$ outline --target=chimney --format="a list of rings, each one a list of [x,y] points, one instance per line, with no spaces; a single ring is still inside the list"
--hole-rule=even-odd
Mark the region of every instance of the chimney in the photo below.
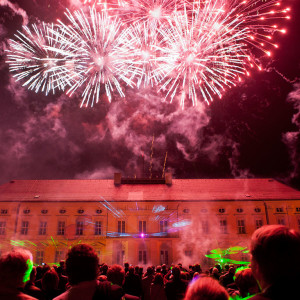
[[[121,185],[121,181],[122,175],[121,173],[114,173],[114,183],[116,186]]]
[[[172,173],[165,173],[165,184],[171,186],[172,184]]]

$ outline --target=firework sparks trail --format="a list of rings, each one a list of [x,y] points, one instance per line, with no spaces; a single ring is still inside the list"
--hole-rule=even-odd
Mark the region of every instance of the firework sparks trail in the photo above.
[[[285,32],[283,30],[279,30],[276,25],[259,24],[264,20],[275,14],[275,11],[265,11],[281,3],[273,1],[247,1],[213,1],[207,0],[196,3],[191,10],[186,10],[182,13],[178,13],[168,20],[168,25],[160,27],[159,31],[164,38],[165,44],[158,59],[166,75],[160,88],[167,91],[167,95],[172,101],[176,94],[181,94],[180,101],[183,108],[186,97],[192,100],[193,105],[197,104],[199,95],[209,104],[213,99],[214,94],[221,98],[226,87],[235,86],[237,81],[241,81],[241,76],[250,75],[248,69],[256,65],[261,71],[261,67],[256,62],[256,58],[252,52],[254,48],[263,51],[266,55],[271,56],[271,51],[266,48],[270,45],[275,47],[279,46],[270,42],[273,33],[277,31]],[[277,12],[280,17],[290,9],[284,9]],[[267,31],[268,35],[261,33]],[[269,41],[263,43],[263,39]]]
[[[160,42],[159,38],[158,31],[149,29],[149,23],[143,22],[135,25],[131,25],[130,30],[128,30],[128,36],[129,46],[131,49],[129,52],[129,56],[132,60],[131,68],[131,72],[136,80],[137,88],[150,86],[153,87],[159,85],[160,81],[165,77],[163,70],[157,62],[158,55],[157,50],[159,48]]]
[[[57,41],[56,36],[58,33],[58,27],[52,24],[48,25],[44,23],[41,26],[33,25],[31,30],[28,26],[23,26],[24,33],[18,31],[16,35],[15,33],[16,40],[10,40],[10,50],[8,50],[8,59],[9,69],[17,80],[25,80],[23,85],[36,92],[42,91],[47,95],[52,91],[54,95],[56,89],[65,90],[65,87],[71,85],[68,68],[68,55],[61,53],[62,49],[62,45]]]
[[[66,93],[71,95],[79,88],[84,85],[82,105],[88,106],[91,102],[91,106],[99,101],[101,86],[103,86],[110,102],[114,85],[121,97],[125,97],[121,85],[120,80],[124,81],[128,86],[133,86],[130,73],[130,65],[132,62],[129,58],[131,49],[130,42],[124,37],[128,37],[127,30],[120,31],[121,21],[117,18],[111,18],[105,13],[98,13],[94,7],[89,9],[91,14],[87,15],[82,11],[76,11],[72,14],[69,10],[66,15],[73,26],[68,26],[60,21],[61,31],[71,39],[60,39],[71,48],[78,48],[77,55],[81,58],[78,62],[77,68],[78,72],[77,77],[80,77]]]
[[[272,48],[279,48],[273,40],[275,32],[286,32],[274,22],[278,19],[289,19],[290,8],[282,8],[281,0],[199,0],[192,2],[164,0],[115,0],[108,3],[99,1],[83,1],[94,4],[86,14],[83,10],[65,13],[70,23],[67,25],[60,21],[58,27],[42,25],[42,29],[33,24],[33,34],[26,26],[23,33],[16,34],[16,41],[11,40],[8,61],[10,68],[17,80],[26,80],[24,84],[37,92],[42,89],[47,94],[57,88],[63,90],[69,85],[67,93],[71,97],[75,92],[82,91],[82,106],[94,105],[105,92],[110,102],[115,89],[121,97],[125,97],[123,82],[126,86],[141,88],[157,86],[159,91],[163,91],[171,102],[178,94],[183,108],[187,97],[196,106],[200,98],[209,104],[216,96],[221,98],[226,89],[236,85],[243,77],[251,75],[249,70],[255,67],[262,71],[260,60],[261,56],[272,56]]]
[[[174,14],[178,11],[184,9],[184,6],[190,4],[184,0],[117,0],[117,2],[103,2],[99,3],[104,9],[109,11],[114,14],[117,14],[122,17],[125,23],[129,22],[135,24],[140,22],[144,22],[148,23],[149,27],[154,28],[168,19]]]

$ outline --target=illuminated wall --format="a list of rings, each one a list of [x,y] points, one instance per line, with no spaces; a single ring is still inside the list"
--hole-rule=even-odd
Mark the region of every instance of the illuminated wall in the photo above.
[[[69,247],[82,242],[92,245],[99,255],[101,262],[122,264],[126,261],[141,265],[183,262],[186,265],[197,262],[207,266],[214,262],[204,256],[212,250],[218,248],[224,249],[235,246],[248,247],[251,234],[257,228],[266,224],[284,224],[296,229],[300,229],[300,193],[278,182],[264,179],[251,183],[251,179],[236,183],[226,180],[221,183],[224,188],[220,193],[221,184],[213,180],[205,181],[206,193],[201,180],[173,180],[170,184],[121,184],[115,185],[113,180],[70,181],[14,181],[0,186],[0,234],[1,252],[17,247],[24,247],[32,251],[35,263],[40,264],[44,262],[53,263],[63,259]],[[249,261],[248,251],[232,255],[232,259]],[[248,189],[241,192],[233,189],[234,185],[242,183]]]

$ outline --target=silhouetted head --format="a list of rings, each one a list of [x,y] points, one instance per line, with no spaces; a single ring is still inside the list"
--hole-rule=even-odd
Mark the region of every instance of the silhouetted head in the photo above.
[[[286,282],[294,280],[299,277],[300,263],[300,233],[280,225],[267,225],[269,226],[264,226],[258,229],[253,233],[251,241],[251,252],[252,256],[251,261],[251,267],[253,271],[253,274],[260,283],[263,288],[271,284],[282,282]]]
[[[218,281],[209,277],[200,277],[190,285],[189,286],[184,300],[228,300],[229,296],[227,292],[224,287],[220,285]]]
[[[121,265],[117,265],[115,264],[108,269],[107,274],[107,280],[113,283],[114,284],[118,284],[116,285],[122,286],[124,282],[125,276],[125,272]]]
[[[69,282],[73,285],[85,281],[89,281],[97,279],[98,269],[98,257],[96,253],[92,247],[86,244],[80,244],[72,247],[69,251],[67,255],[66,264],[66,271],[69,278]]]
[[[30,274],[32,270],[33,265],[32,260],[32,255],[29,251],[22,249],[18,249],[12,251],[5,254],[0,257],[0,285],[5,287],[16,288],[23,286],[25,281],[28,281],[30,278]]]

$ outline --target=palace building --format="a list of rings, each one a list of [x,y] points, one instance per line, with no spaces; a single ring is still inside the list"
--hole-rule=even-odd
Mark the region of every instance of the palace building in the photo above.
[[[208,266],[214,262],[205,256],[213,249],[226,249],[232,247],[239,249],[247,249],[253,231],[265,224],[283,224],[295,229],[300,230],[300,192],[273,179],[174,179],[167,173],[165,179],[134,179],[122,178],[121,174],[116,173],[114,180],[13,180],[0,186],[0,252],[17,247],[25,247],[33,253],[35,264],[58,262],[64,259],[69,247],[78,243],[88,243],[96,249],[101,262],[122,264],[126,261],[133,264],[145,265],[183,262],[184,264],[197,263]],[[249,257],[247,251],[232,255],[234,259],[248,261]]]

